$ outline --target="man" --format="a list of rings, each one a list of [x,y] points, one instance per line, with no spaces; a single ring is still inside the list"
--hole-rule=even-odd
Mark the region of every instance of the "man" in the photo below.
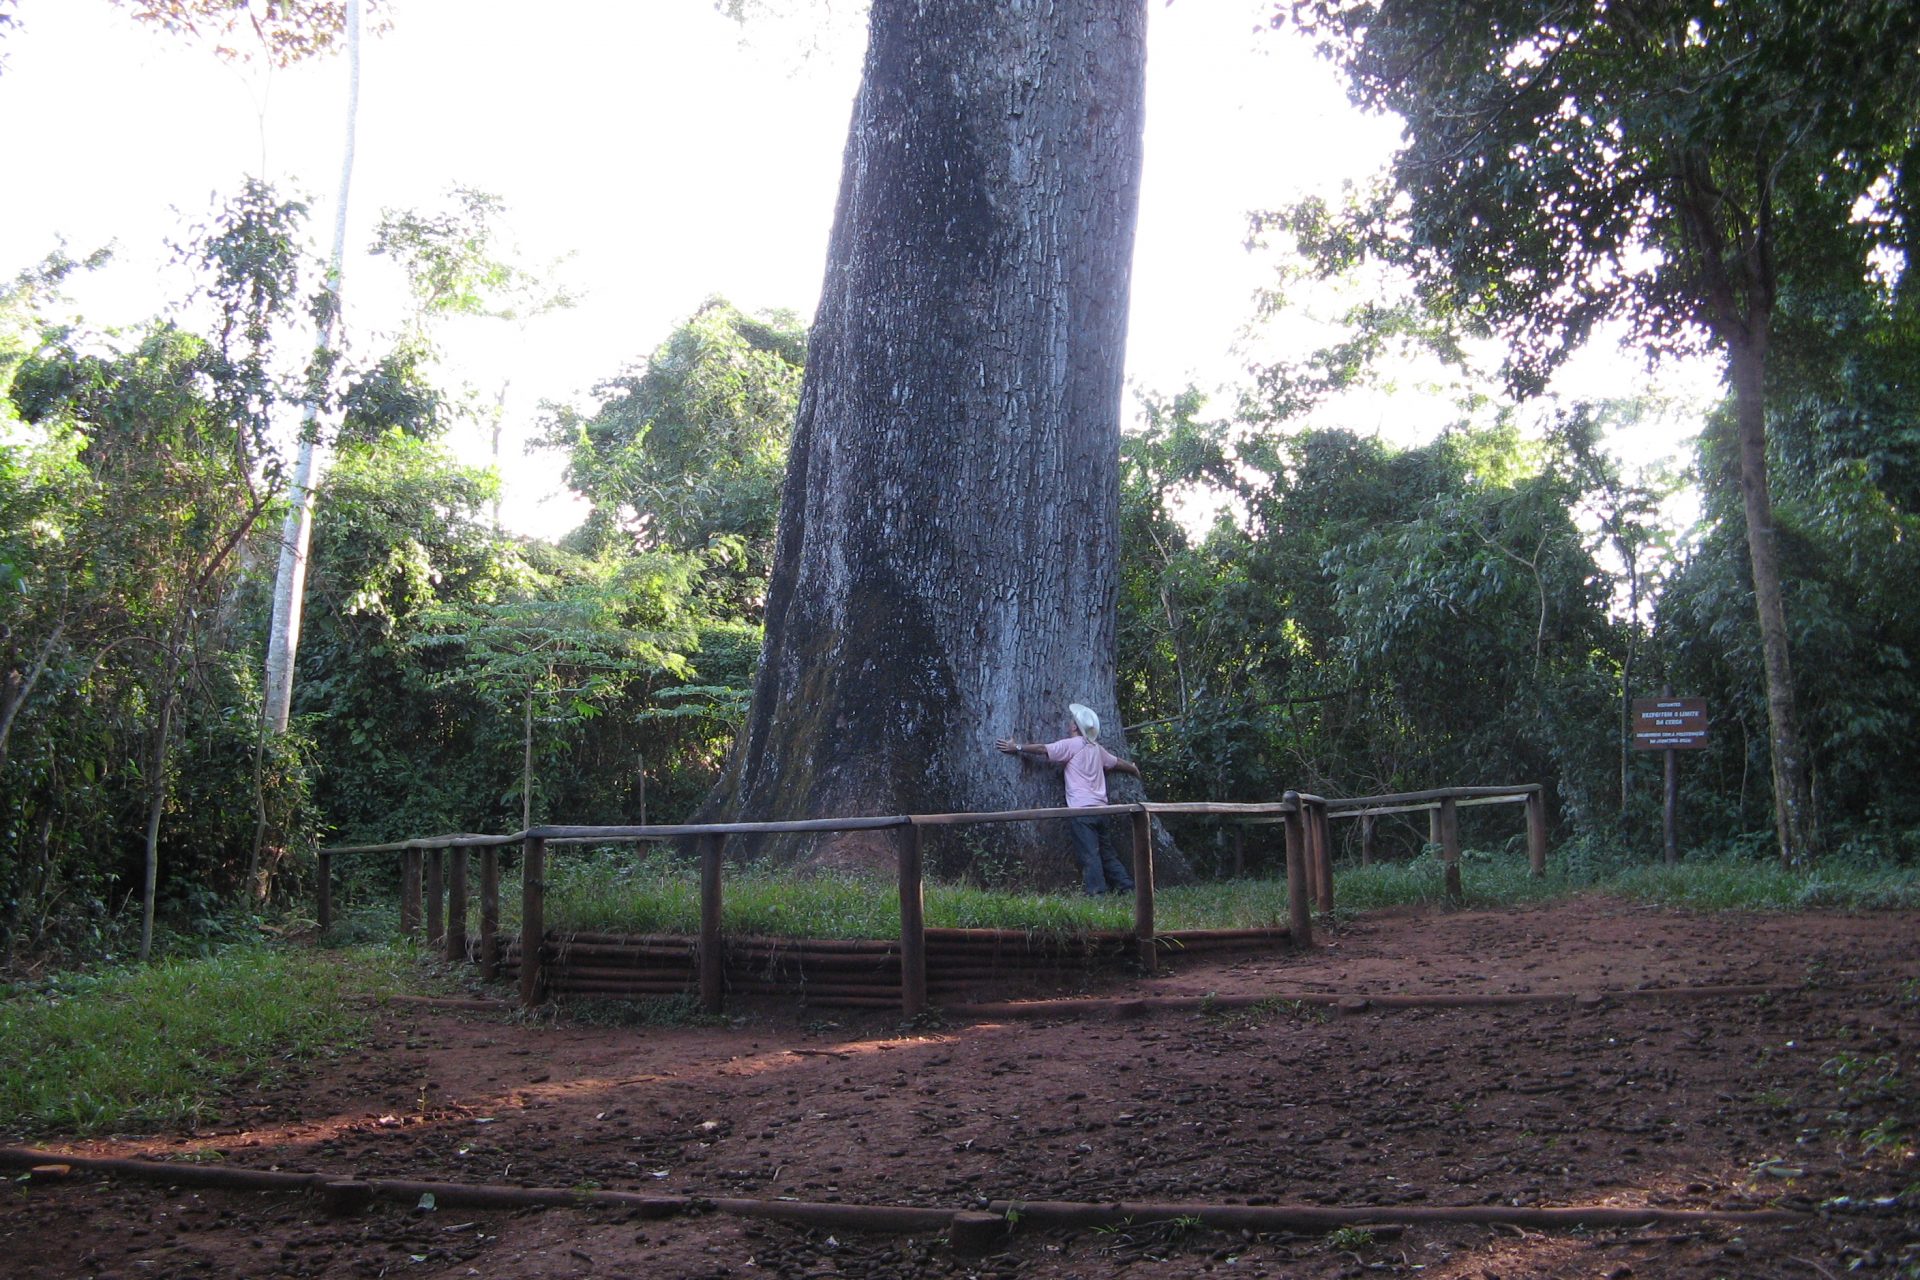
[[[997,739],[995,746],[1002,752],[1043,758],[1063,767],[1067,808],[1087,808],[1107,805],[1106,770],[1114,770],[1140,778],[1140,769],[1098,745],[1100,725],[1097,713],[1077,702],[1068,708],[1074,723],[1072,736],[1046,744],[1022,744],[1011,738]],[[1069,820],[1086,894],[1130,893],[1136,887],[1126,867],[1102,838],[1102,821],[1095,817],[1076,817]]]

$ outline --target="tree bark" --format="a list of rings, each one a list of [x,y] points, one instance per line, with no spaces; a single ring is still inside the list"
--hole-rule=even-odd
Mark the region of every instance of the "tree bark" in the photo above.
[[[313,515],[322,461],[314,435],[319,403],[310,397],[302,406],[301,437],[288,495],[289,508],[284,523],[276,573],[269,638],[263,680],[263,723],[267,733],[284,735],[289,725],[295,660],[298,648]],[[360,68],[360,0],[346,0],[345,14],[349,76],[344,153],[335,211],[335,223],[326,286],[329,302],[316,334],[316,349],[322,353],[332,347],[342,305],[347,216],[355,154]]]
[[[992,751],[996,736],[1043,741],[1069,734],[1068,702],[1089,703],[1112,728],[1107,745],[1123,750],[1114,700],[1119,414],[1143,112],[1145,0],[1064,0],[1044,5],[876,0],[783,496],[761,664],[749,716],[707,813],[762,819],[1019,808],[1061,803],[1060,772]],[[1068,835],[1053,823],[976,828],[962,840],[1006,846],[1064,879]],[[849,834],[769,853],[844,865],[892,865],[892,836]]]
[[[1783,158],[1753,157],[1751,211],[1731,210],[1705,154],[1684,150],[1677,158],[1680,226],[1699,273],[1706,323],[1727,350],[1735,413],[1737,453],[1755,607],[1761,636],[1777,838],[1782,865],[1802,864],[1818,854],[1818,832],[1811,794],[1811,775],[1797,724],[1785,606],[1768,477],[1765,382],[1777,288],[1773,238],[1774,219],[1772,173]]]
[[[1817,854],[1817,834],[1807,762],[1797,723],[1782,581],[1767,472],[1764,389],[1766,329],[1760,324],[1743,339],[1729,342],[1731,379],[1733,385],[1741,487],[1756,611],[1760,632],[1769,724],[1774,800],[1780,859],[1784,866],[1801,865]]]

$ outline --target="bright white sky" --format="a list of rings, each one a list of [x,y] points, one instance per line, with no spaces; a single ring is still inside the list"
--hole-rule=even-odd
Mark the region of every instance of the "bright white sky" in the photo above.
[[[584,402],[590,385],[645,355],[709,295],[811,317],[817,298],[865,29],[844,19],[826,28],[735,27],[706,0],[394,0],[394,29],[366,42],[348,246],[363,251],[381,208],[434,207],[456,183],[502,196],[523,262],[567,261],[552,274],[583,300],[520,331],[500,322],[464,322],[445,339],[465,378],[489,400],[507,383],[506,520],[519,531],[553,537],[579,518],[560,485],[558,458],[520,453],[541,399]],[[104,0],[18,0],[19,27],[0,44],[0,120],[7,121],[6,199],[0,202],[0,273],[10,275],[64,241],[74,254],[116,242],[120,265],[75,292],[93,322],[135,323],[183,292],[163,246],[254,173],[312,198],[314,242],[323,250],[331,231],[342,144],[346,67],[340,58],[277,73],[219,64],[205,48],[140,27]],[[1385,162],[1398,129],[1352,111],[1331,72],[1291,37],[1264,30],[1271,0],[1155,0],[1150,7],[1147,143],[1126,369],[1133,387],[1170,393],[1192,381],[1208,389],[1233,380],[1247,361],[1235,348],[1271,266],[1245,250],[1246,215],[1366,175]],[[347,263],[348,323],[363,331],[392,323],[383,267],[357,252]],[[1624,395],[1618,362],[1600,361],[1585,379]],[[453,442],[467,457],[486,459],[477,429]],[[1385,410],[1370,427],[1403,437]],[[821,49],[802,60],[795,47],[816,36]]]

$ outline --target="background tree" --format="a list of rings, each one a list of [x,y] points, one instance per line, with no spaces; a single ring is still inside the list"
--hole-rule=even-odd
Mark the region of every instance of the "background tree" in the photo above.
[[[568,452],[567,482],[593,504],[587,527],[574,541],[596,549],[621,546],[704,554],[714,563],[705,583],[722,611],[757,618],[770,571],[779,496],[806,357],[806,330],[790,312],[751,317],[715,297],[678,328],[642,364],[594,388],[601,403],[590,415],[568,406],[553,406],[541,443]]]
[[[226,60],[243,62],[262,55],[275,66],[285,67],[336,50],[345,38],[355,9],[363,5],[378,31],[386,26],[385,0],[109,0],[142,21],[172,33],[211,43],[216,54]]]
[[[362,0],[344,0],[340,6],[325,2],[324,18],[339,12],[348,62],[348,82],[342,167],[335,202],[333,235],[323,290],[315,301],[314,361],[300,415],[300,433],[291,474],[276,571],[264,668],[263,728],[267,735],[283,734],[288,726],[305,591],[315,497],[324,464],[318,422],[328,392],[343,305],[346,232],[358,118]],[[199,0],[199,6],[218,12],[247,7],[224,0]],[[323,34],[306,51],[317,52],[331,46],[331,37]],[[271,29],[256,29],[263,43],[273,48]],[[181,7],[194,8],[189,0],[182,0]]]
[[[1373,205],[1360,235],[1369,250],[1411,267],[1437,302],[1498,329],[1513,342],[1515,381],[1533,386],[1605,316],[1623,315],[1653,348],[1686,349],[1701,331],[1727,356],[1738,431],[1742,505],[1765,678],[1779,851],[1787,862],[1812,856],[1819,842],[1795,697],[1767,455],[1768,367],[1779,337],[1772,324],[1782,294],[1840,277],[1865,277],[1881,248],[1901,248],[1920,118],[1920,11],[1905,3],[1859,3],[1836,9],[1790,3],[1718,4],[1703,0],[1571,8],[1525,0],[1442,7],[1299,0],[1288,12],[1347,73],[1357,103],[1404,117],[1409,141],[1392,163],[1392,192]],[[1394,197],[1406,200],[1405,220],[1389,211]]]
[[[53,630],[88,640],[92,651],[65,673],[64,692],[121,709],[132,721],[112,737],[140,739],[123,760],[102,761],[137,778],[142,799],[140,958],[151,952],[160,873],[163,824],[175,795],[175,760],[186,708],[197,698],[223,707],[244,696],[226,668],[234,620],[224,607],[237,555],[272,499],[256,471],[262,453],[257,421],[233,412],[233,401],[206,388],[224,388],[231,368],[213,345],[171,327],[158,327],[126,355],[102,357],[62,344],[39,352],[17,373],[12,396],[26,422],[45,425],[50,440],[81,439],[84,480],[70,468],[65,482],[73,484],[58,595],[48,600],[58,613]]]
[[[868,54],[850,132],[824,293],[814,327],[775,547],[764,657],[731,774],[710,809],[744,818],[1015,807],[1057,799],[1058,777],[991,753],[996,735],[1055,736],[1068,700],[1088,701],[1112,723],[1119,391],[1140,150],[1145,5],[1072,2],[1036,9],[973,2],[935,7],[885,0],[872,6]],[[826,859],[891,858],[891,847],[845,838],[815,851]]]
[[[441,678],[473,688],[484,705],[517,715],[521,726],[521,756],[518,787],[521,829],[533,824],[537,748],[542,761],[564,748],[567,731],[599,715],[632,676],[649,667],[686,675],[688,664],[674,648],[687,648],[691,634],[642,633],[621,626],[615,583],[602,582],[543,597],[531,596],[429,613],[417,646],[453,646],[460,652],[458,662]]]

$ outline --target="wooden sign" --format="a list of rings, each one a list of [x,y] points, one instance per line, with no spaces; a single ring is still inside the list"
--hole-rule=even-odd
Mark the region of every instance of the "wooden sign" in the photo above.
[[[1660,697],[1634,699],[1631,704],[1634,748],[1644,750],[1700,749],[1708,746],[1708,721],[1706,701],[1702,698]]]

